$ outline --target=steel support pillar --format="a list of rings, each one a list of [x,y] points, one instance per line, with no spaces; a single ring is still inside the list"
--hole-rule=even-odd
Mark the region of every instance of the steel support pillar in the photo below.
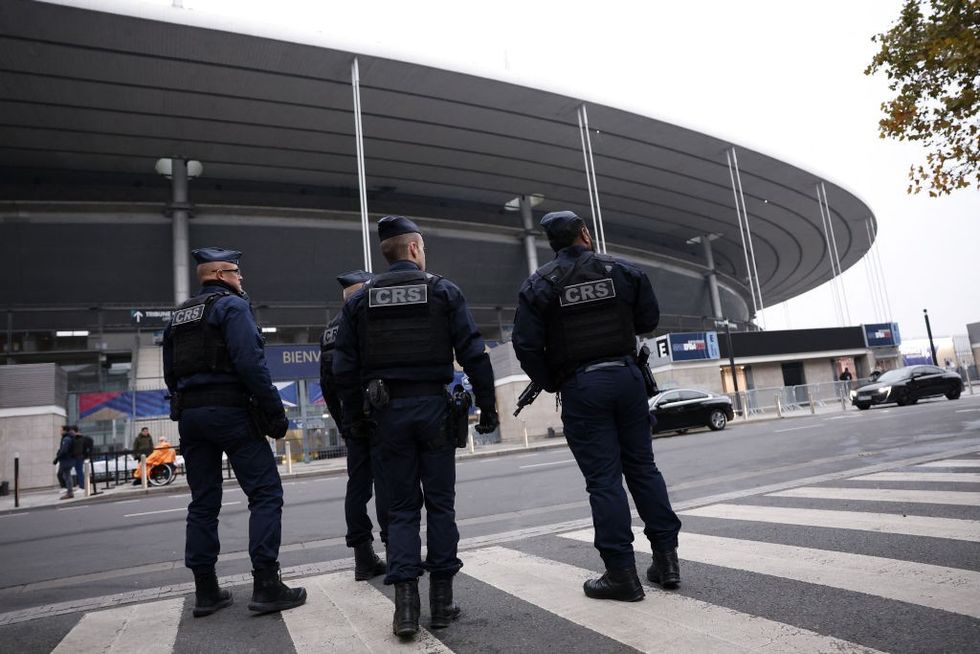
[[[533,221],[531,201],[530,197],[523,194],[520,198],[520,211],[524,229],[524,242],[529,275],[534,273],[539,267],[537,252],[535,233],[533,230]]]
[[[188,184],[187,163],[185,159],[172,158],[171,163],[172,200],[170,207],[172,218],[173,265],[174,277],[174,297],[175,305],[179,305],[189,298],[189,223],[190,205],[188,201]]]

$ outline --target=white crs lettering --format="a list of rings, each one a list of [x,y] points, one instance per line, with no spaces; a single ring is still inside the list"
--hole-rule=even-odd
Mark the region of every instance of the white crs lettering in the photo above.
[[[427,287],[424,283],[418,285],[371,288],[369,294],[369,307],[380,307],[404,305],[419,304],[427,303]]]
[[[174,326],[196,321],[201,319],[203,315],[205,307],[205,304],[200,304],[175,311],[172,318],[171,323]]]
[[[339,328],[339,326],[334,326],[326,329],[323,334],[322,340],[324,344],[330,344],[335,342]]]
[[[565,288],[560,296],[560,305],[565,306],[579,304],[609,299],[616,297],[616,293],[614,284],[611,278],[603,279],[571,285]]]

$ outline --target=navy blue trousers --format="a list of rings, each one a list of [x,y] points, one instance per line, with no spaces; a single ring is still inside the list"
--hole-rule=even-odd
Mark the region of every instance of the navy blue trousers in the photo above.
[[[455,520],[455,444],[446,440],[442,429],[449,409],[445,395],[396,399],[384,410],[375,413],[380,437],[380,471],[389,505],[388,544],[388,570],[384,582],[391,584],[417,579],[425,571],[436,577],[452,577],[462,566],[457,551],[459,534]],[[420,521],[423,504],[426,510],[427,531],[426,535],[427,555],[424,564],[421,559]]]
[[[219,554],[218,516],[221,508],[222,490],[222,452],[226,454],[240,486],[248,498],[249,518],[249,553],[254,569],[268,568],[277,562],[281,538],[281,522],[283,491],[275,460],[267,441],[250,434],[246,410],[242,408],[218,407],[202,407],[184,410],[179,422],[180,446],[192,499],[188,507],[185,552],[185,565],[193,570],[213,569]]]
[[[627,366],[603,368],[589,372],[577,372],[561,386],[562,414],[565,437],[585,479],[590,501],[595,532],[594,544],[608,569],[623,569],[635,566],[631,513],[623,483],[624,479],[645,527],[644,532],[655,551],[663,551],[676,548],[681,522],[672,510],[663,478],[655,463],[651,442],[651,427],[647,398],[639,369],[632,363]]]
[[[367,511],[367,504],[372,496],[372,486],[375,491],[375,505],[381,541],[386,544],[388,540],[388,509],[387,496],[380,473],[380,461],[379,448],[368,440],[346,437],[348,478],[345,499],[345,515],[347,528],[346,543],[348,547],[354,547],[360,544],[373,541],[372,531],[373,525]]]
[[[85,459],[75,459],[74,469],[78,487],[81,489],[84,489],[85,483]]]

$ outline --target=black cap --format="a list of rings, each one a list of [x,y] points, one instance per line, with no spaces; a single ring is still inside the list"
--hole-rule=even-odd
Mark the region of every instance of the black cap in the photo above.
[[[373,273],[368,272],[361,270],[353,270],[337,276],[336,279],[344,289],[348,288],[356,284],[364,283],[372,279]]]
[[[213,247],[206,247],[193,250],[191,254],[199,264],[215,262],[225,262],[232,263],[237,265],[242,255],[241,251],[225,249],[211,246]]]
[[[578,235],[580,229],[585,222],[572,211],[558,211],[548,213],[541,219],[540,224],[547,236],[552,249],[557,251],[572,244]]]
[[[390,238],[404,234],[413,233],[421,233],[420,229],[414,222],[407,218],[400,216],[386,216],[378,221],[379,240],[384,241]]]

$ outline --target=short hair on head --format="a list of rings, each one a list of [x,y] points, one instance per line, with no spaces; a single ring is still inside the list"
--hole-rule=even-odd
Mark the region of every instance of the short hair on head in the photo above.
[[[391,237],[381,242],[381,247],[382,253],[388,263],[393,263],[407,258],[409,246],[411,243],[420,241],[421,235],[416,232],[412,232]]]
[[[553,227],[548,231],[549,243],[553,251],[557,252],[562,249],[571,246],[579,235],[580,231],[585,225],[584,221],[579,217],[560,226]]]

